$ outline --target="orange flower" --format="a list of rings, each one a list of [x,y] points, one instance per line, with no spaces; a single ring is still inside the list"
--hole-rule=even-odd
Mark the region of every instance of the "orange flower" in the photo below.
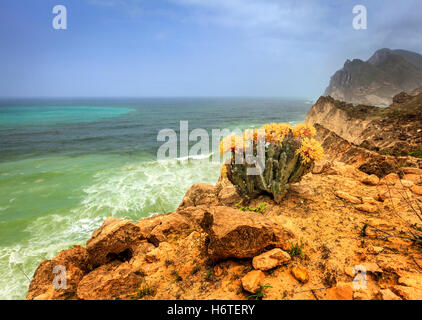
[[[305,138],[304,138],[301,146],[297,151],[297,152],[301,157],[303,165],[309,163],[313,161],[318,161],[322,159],[323,155],[323,149],[319,142],[318,143],[315,139]]]
[[[280,123],[279,124],[275,123],[270,123],[272,124],[267,124],[262,127],[263,130],[265,130],[265,135],[266,141],[272,143],[276,142],[280,142],[285,138],[283,137],[287,136],[292,128],[290,124]]]
[[[293,128],[293,133],[294,137],[311,138],[313,138],[316,134],[316,129],[311,125],[306,124],[302,123],[297,125]]]

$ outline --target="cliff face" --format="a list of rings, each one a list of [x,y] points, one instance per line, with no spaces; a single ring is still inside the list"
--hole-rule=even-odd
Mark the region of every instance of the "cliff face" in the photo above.
[[[316,125],[318,129],[319,140],[323,142],[323,147],[327,150],[332,150],[329,156],[336,158],[337,153],[345,163],[357,163],[359,158],[362,166],[365,157],[373,161],[383,159],[413,163],[418,167],[422,160],[408,156],[420,157],[420,150],[422,150],[422,93],[414,95],[402,92],[394,97],[394,102],[389,108],[381,108],[363,105],[356,106],[339,101],[329,97],[321,97],[311,109],[306,120],[310,124]],[[336,153],[336,145],[345,145],[343,140],[348,144],[350,149],[353,149],[354,156],[346,159],[347,152],[343,151]],[[328,131],[338,136],[338,138],[327,140],[329,136]],[[358,149],[362,156],[357,158]]]
[[[356,104],[387,105],[391,104],[393,96],[402,91],[408,91],[422,85],[422,55],[412,52],[404,50],[398,50],[382,49],[374,53],[370,60],[364,61],[355,58],[353,61],[347,60],[343,68],[335,73],[332,77],[329,85],[324,94],[329,95],[336,99]]]

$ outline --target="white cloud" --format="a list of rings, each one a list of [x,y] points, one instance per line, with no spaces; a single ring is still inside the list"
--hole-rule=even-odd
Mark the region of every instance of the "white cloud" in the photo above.
[[[172,0],[173,2],[196,9],[193,16],[199,23],[211,23],[226,27],[234,27],[257,31],[278,31],[282,33],[300,34],[315,31],[315,28],[321,29],[326,25],[324,18],[326,11],[323,6],[314,1],[304,0],[299,1],[291,0],[186,0]]]

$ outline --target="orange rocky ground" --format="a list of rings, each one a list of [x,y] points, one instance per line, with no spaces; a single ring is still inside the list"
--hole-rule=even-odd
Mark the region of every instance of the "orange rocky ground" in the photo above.
[[[89,239],[85,248],[79,246],[62,252],[54,259],[42,262],[35,273],[26,299],[246,299],[254,293],[261,292],[258,285],[268,285],[262,291],[265,299],[422,299],[422,255],[419,247],[406,238],[411,224],[421,223],[411,205],[418,211],[418,203],[422,203],[422,170],[415,168],[403,168],[402,180],[395,174],[391,174],[379,181],[378,177],[367,175],[351,166],[338,162],[322,161],[297,184],[292,186],[284,201],[278,206],[266,195],[248,202],[237,194],[236,190],[224,176],[216,186],[202,184],[194,185],[188,192],[176,212],[140,220],[135,223],[110,217]],[[54,276],[52,270],[57,264],[67,267],[67,289],[56,291],[52,284]],[[354,266],[364,266],[367,272],[367,289],[354,289]],[[262,213],[238,210],[236,204],[242,201],[242,206],[255,208],[264,202],[268,203]],[[303,242],[302,255],[290,256],[291,244]]]

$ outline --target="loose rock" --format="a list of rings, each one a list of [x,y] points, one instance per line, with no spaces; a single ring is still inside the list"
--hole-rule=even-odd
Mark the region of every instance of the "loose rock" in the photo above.
[[[254,257],[252,263],[254,268],[259,270],[263,270],[264,271],[269,270],[281,265],[288,263],[291,259],[290,255],[286,252],[280,249],[274,249],[272,250],[264,253],[258,256]]]

